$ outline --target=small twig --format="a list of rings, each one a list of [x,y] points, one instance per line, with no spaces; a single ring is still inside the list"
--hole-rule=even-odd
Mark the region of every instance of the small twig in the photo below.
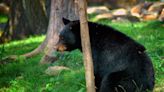
[[[7,56],[1,59],[3,61],[8,59],[15,60],[20,56],[17,55],[9,55],[11,56]]]

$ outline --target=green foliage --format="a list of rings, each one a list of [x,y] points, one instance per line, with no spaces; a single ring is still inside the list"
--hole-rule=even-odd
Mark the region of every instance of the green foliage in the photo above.
[[[0,92],[85,92],[86,88],[85,87],[85,80],[82,56],[81,52],[78,50],[77,50],[70,52],[66,52],[62,54],[60,53],[55,53],[53,54],[59,56],[60,59],[54,63],[49,65],[40,65],[38,64],[40,59],[42,55],[42,53],[32,58],[27,59],[23,57],[20,57],[15,61],[11,63],[5,64],[1,64],[1,58],[0,59]],[[136,23],[124,23],[112,22],[108,20],[102,20],[98,21],[95,19],[95,15],[93,14],[94,15],[89,15],[90,20],[93,21],[101,23],[105,25],[109,25],[114,27],[115,28],[120,30],[124,33],[128,35],[142,44],[147,48],[148,55],[150,56],[153,62],[154,68],[155,66],[156,78],[156,88],[154,92],[160,92],[160,91],[156,89],[161,89],[164,85],[164,77],[163,79],[164,71],[164,59],[160,59],[164,57],[164,32],[163,30],[164,28],[162,23],[155,21],[144,22]],[[43,40],[45,36],[41,36],[39,37],[30,37],[29,39],[18,41],[14,41],[8,44],[0,45],[0,57],[3,57],[2,58],[8,55],[15,54],[22,54],[30,51],[37,47]],[[58,75],[54,76],[50,76],[45,74],[45,70],[46,70],[48,66],[65,66],[71,69],[68,71],[61,71]]]

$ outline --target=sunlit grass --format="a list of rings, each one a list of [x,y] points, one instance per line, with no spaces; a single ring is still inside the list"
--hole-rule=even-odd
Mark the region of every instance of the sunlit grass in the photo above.
[[[30,37],[27,39],[22,40],[18,41],[12,41],[11,43],[3,44],[7,47],[17,46],[20,45],[25,44],[38,43],[42,42],[45,37],[46,36],[38,36],[34,37]],[[1,48],[3,45],[0,45]]]
[[[22,40],[18,41],[13,41],[10,43],[0,45],[0,54],[4,54],[2,55],[5,56],[9,54],[23,54],[34,49],[44,40],[45,36],[38,36],[40,37],[36,36],[38,37],[30,37],[27,39]]]
[[[2,14],[0,14],[0,23],[6,23],[8,21],[8,17],[6,15]]]

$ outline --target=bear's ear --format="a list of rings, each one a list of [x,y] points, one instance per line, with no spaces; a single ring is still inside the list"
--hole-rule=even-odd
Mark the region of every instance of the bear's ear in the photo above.
[[[65,25],[71,22],[71,21],[65,18],[62,18],[64,25]]]

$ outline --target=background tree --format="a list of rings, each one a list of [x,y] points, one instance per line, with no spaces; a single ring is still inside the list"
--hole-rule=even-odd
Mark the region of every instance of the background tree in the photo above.
[[[71,20],[76,20],[78,19],[77,4],[74,0],[51,0],[51,10],[49,23],[46,37],[45,41],[42,43],[48,43],[43,45],[46,45],[44,46],[42,45],[40,46],[44,48],[44,53],[45,53],[41,60],[41,63],[50,63],[54,61],[56,59],[54,55],[53,57],[53,53],[55,52],[54,46],[55,48],[55,46],[58,41],[58,35],[61,30],[63,27],[64,26],[62,20],[63,16],[65,18],[67,18]],[[29,53],[28,55],[30,55]]]
[[[10,8],[10,12],[8,16],[9,18],[7,25],[0,39],[1,39],[1,42],[4,42],[8,40],[15,39],[21,39],[29,36],[30,35],[38,34],[42,34],[46,32],[47,27],[48,23],[48,18],[44,9],[44,5],[43,0],[16,0],[18,1],[12,0],[7,0],[6,3],[8,3]]]
[[[44,55],[41,60],[41,63],[50,63],[56,59],[54,55],[53,57],[53,54],[55,51],[54,47],[55,45],[58,41],[58,35],[61,30],[63,27],[64,26],[62,20],[63,17],[71,20],[75,20],[79,19],[77,9],[77,4],[75,0],[51,0],[51,4],[49,20],[47,32],[46,37],[42,43],[37,48],[30,52],[23,55],[22,56],[26,57],[30,57],[35,55],[43,51],[44,51]],[[22,29],[27,30],[31,30],[35,32],[39,31],[41,28],[44,32],[45,31],[47,27],[46,26],[46,18],[47,18],[43,7],[42,9],[42,13],[39,9],[41,8],[36,8],[36,12],[33,6],[35,6],[35,2],[40,2],[40,5],[39,3],[38,7],[43,4],[38,0],[34,0],[34,2],[33,3],[32,0],[20,0],[19,3],[13,1],[12,3],[16,3],[10,5],[17,5],[13,7],[13,9],[17,9],[18,12],[18,14],[17,13],[13,15],[12,12],[11,15],[15,17],[10,19],[14,19],[11,22],[12,25],[13,25],[13,21],[15,22],[14,20],[17,19],[21,17],[20,22],[16,22],[18,27],[18,29],[20,29],[19,26],[23,28]],[[12,55],[8,57],[14,59],[18,57],[15,55]],[[20,16],[21,15],[25,15],[29,16],[27,18],[23,16]],[[12,30],[13,26],[11,26],[11,28],[9,28],[9,31]],[[39,15],[41,15],[43,12],[44,16],[40,17]],[[23,9],[22,8],[27,10],[22,10],[18,11],[19,9]],[[29,29],[28,27],[32,27],[34,29]],[[45,23],[43,19],[43,18],[45,18]],[[25,22],[25,18],[26,20],[28,23]],[[41,13],[41,14],[37,14],[37,13]],[[19,6],[20,4],[22,7]],[[14,15],[18,15],[17,16],[14,16]],[[10,21],[9,20],[9,25],[10,23]],[[34,27],[32,26],[37,25]],[[44,22],[43,24],[41,23]],[[47,1],[49,0],[45,0]],[[18,7],[18,10],[17,8]],[[37,11],[38,10],[40,11]],[[21,20],[22,19],[22,22]],[[14,26],[15,28],[15,25]]]

